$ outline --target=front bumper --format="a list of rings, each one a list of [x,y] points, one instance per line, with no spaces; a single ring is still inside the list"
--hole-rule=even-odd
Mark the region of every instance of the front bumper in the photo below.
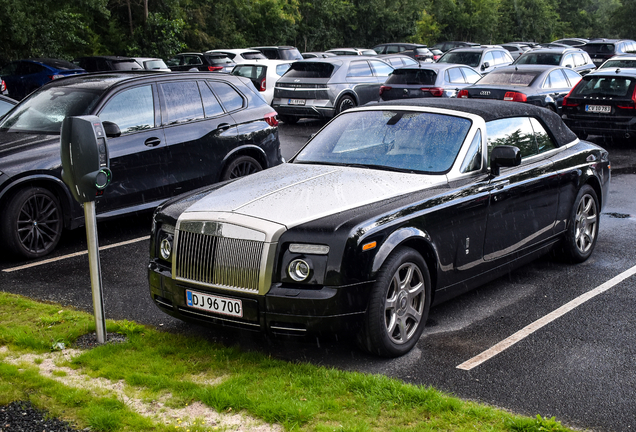
[[[151,261],[148,269],[151,298],[159,308],[170,315],[185,321],[192,321],[204,324],[235,327],[274,334],[283,334],[301,336],[312,334],[356,333],[360,328],[362,317],[365,311],[372,282],[367,282],[337,287],[322,287],[311,289],[301,289],[274,284],[265,295],[238,292],[207,288],[176,281],[171,278],[170,270]],[[186,289],[229,298],[240,299],[243,306],[243,318],[230,317],[195,309],[187,306],[185,293]]]

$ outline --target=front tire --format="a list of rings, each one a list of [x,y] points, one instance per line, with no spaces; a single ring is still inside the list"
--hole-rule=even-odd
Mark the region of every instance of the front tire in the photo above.
[[[568,227],[562,250],[565,258],[570,262],[577,263],[583,262],[589,258],[593,251],[596,243],[599,229],[600,207],[596,193],[592,187],[588,185],[584,185],[579,191],[575,200],[571,213]]]
[[[255,173],[262,170],[262,167],[259,162],[255,159],[249,156],[239,156],[231,161],[226,167],[223,172],[221,178],[222,181],[228,180],[245,176]]]
[[[49,254],[56,246],[60,240],[63,228],[63,215],[61,206],[56,196],[48,189],[37,187],[31,187],[19,191],[8,203],[5,214],[1,222],[0,230],[6,245],[11,252],[29,258],[37,258]]]
[[[421,336],[429,313],[431,297],[431,286],[430,277],[427,266],[421,255],[411,248],[403,247],[393,252],[379,270],[377,279],[373,286],[368,306],[359,340],[363,348],[372,353],[387,357],[397,357],[408,353],[415,345]]]

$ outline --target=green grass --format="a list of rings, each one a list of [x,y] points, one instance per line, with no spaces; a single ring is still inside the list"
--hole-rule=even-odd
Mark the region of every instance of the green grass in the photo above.
[[[47,353],[59,349],[60,343],[69,348],[80,335],[94,331],[94,319],[92,315],[51,304],[38,303],[15,295],[0,293],[0,346],[6,346],[9,351],[0,355],[0,405],[17,400],[29,400],[35,405],[80,427],[90,427],[95,431],[146,431],[189,430],[193,432],[220,430],[218,426],[196,422],[182,427],[178,418],[169,424],[138,414],[126,402],[129,397],[149,402],[161,400],[166,408],[180,409],[198,402],[206,405],[221,413],[241,413],[268,423],[278,423],[286,430],[325,432],[412,431],[570,431],[553,418],[524,417],[491,407],[461,400],[428,387],[416,386],[383,376],[349,372],[306,364],[280,361],[259,353],[247,353],[234,348],[211,344],[205,340],[160,332],[129,321],[107,321],[107,331],[125,334],[128,342],[117,344],[105,344],[84,352],[68,361],[60,360],[51,377],[42,376],[38,368]],[[92,379],[105,379],[113,383],[122,382],[127,396],[123,397],[65,384],[56,379],[68,378],[68,371]],[[7,355],[37,354],[32,363],[15,365],[8,362]]]

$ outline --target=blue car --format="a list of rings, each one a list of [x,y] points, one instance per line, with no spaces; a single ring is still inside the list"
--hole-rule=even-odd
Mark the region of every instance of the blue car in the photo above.
[[[20,60],[12,62],[7,65],[0,70],[0,77],[6,84],[9,96],[14,99],[20,100],[30,93],[44,84],[55,79],[67,76],[87,72],[75,64],[64,60],[36,58],[37,59]]]

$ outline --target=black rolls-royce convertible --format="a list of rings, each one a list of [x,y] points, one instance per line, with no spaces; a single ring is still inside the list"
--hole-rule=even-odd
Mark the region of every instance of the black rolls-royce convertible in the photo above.
[[[356,334],[362,347],[381,356],[399,356],[409,351],[420,339],[430,307],[492,280],[550,251],[573,263],[583,262],[591,256],[599,233],[599,217],[608,193],[611,169],[607,150],[577,138],[554,112],[530,105],[496,101],[411,99],[378,104],[347,110],[332,120],[308,142],[290,162],[253,175],[195,191],[166,202],[154,213],[150,253],[149,278],[151,298],[164,312],[185,320],[236,326],[274,333],[299,334],[330,332]]]

